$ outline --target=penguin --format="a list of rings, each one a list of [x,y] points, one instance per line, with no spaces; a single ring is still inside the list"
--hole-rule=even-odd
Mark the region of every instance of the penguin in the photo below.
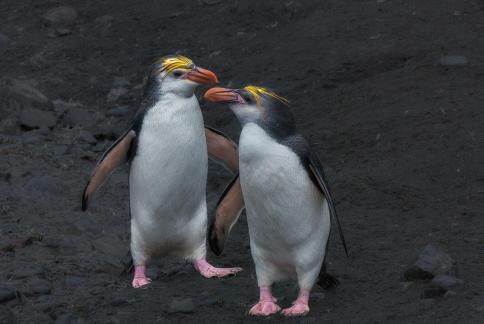
[[[216,268],[206,261],[206,240],[207,222],[206,189],[208,152],[234,172],[238,169],[237,145],[215,129],[205,128],[201,111],[194,90],[199,84],[211,84],[219,82],[213,72],[195,65],[191,59],[178,55],[170,55],[157,60],[152,66],[139,110],[131,126],[102,156],[94,169],[82,195],[82,210],[86,211],[95,191],[104,183],[111,172],[124,163],[129,162],[129,194],[131,221],[131,253],[135,269],[132,287],[138,288],[150,283],[151,279],[146,276],[146,265],[153,256],[168,255],[179,256],[192,262],[196,270],[206,278],[234,275],[243,269],[237,267],[229,268]]]
[[[271,291],[272,284],[278,281],[289,279],[297,279],[300,293],[291,306],[281,311],[286,316],[303,316],[309,312],[309,297],[312,287],[318,280],[327,285],[337,284],[337,279],[326,273],[324,264],[332,221],[336,224],[346,253],[348,253],[341,226],[337,216],[328,184],[325,178],[321,164],[303,137],[297,130],[293,116],[288,107],[289,103],[286,99],[263,87],[247,86],[241,89],[212,88],[205,93],[204,98],[210,102],[227,103],[241,124],[242,130],[239,141],[239,177],[246,210],[249,230],[251,252],[255,265],[257,280],[260,291],[260,301],[250,309],[249,314],[256,316],[266,316],[279,312],[281,309]],[[225,224],[216,220],[221,227],[230,228],[234,224]],[[218,231],[210,236],[212,240],[217,237]],[[236,192],[236,188],[226,190]]]

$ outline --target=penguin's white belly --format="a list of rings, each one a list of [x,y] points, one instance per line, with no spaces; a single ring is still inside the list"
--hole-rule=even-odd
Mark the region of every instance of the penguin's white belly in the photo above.
[[[246,205],[252,254],[256,265],[259,283],[261,280],[260,276],[271,276],[267,280],[279,280],[288,277],[294,277],[312,269],[320,267],[324,256],[324,252],[330,227],[329,215],[326,202],[309,177],[298,156],[289,148],[278,143],[269,136],[258,126],[254,124],[249,124],[244,127],[240,140],[240,179]]]
[[[130,200],[132,216],[132,249],[137,250],[149,255],[168,254],[188,256],[205,242],[206,222],[206,203],[205,192],[207,173],[207,154],[202,115],[195,97],[180,107],[160,104],[148,112],[144,119],[138,142],[137,153],[131,165],[130,176]]]

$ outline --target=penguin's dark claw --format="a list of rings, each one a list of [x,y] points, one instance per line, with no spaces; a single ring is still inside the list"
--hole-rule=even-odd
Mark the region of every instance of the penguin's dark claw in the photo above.
[[[321,273],[320,273],[317,284],[323,288],[323,289],[327,290],[335,288],[340,284],[339,280],[335,277],[325,272]]]

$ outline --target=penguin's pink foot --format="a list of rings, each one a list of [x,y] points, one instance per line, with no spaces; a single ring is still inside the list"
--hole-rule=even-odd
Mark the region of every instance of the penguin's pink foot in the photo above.
[[[272,296],[271,290],[271,286],[261,286],[260,289],[260,297],[259,302],[255,305],[249,310],[249,314],[253,316],[266,316],[277,313],[282,308],[276,304],[277,300],[274,296]]]
[[[193,263],[195,268],[203,277],[208,278],[217,277],[219,278],[227,276],[232,276],[243,270],[243,269],[239,267],[229,268],[217,268],[211,265],[205,260],[197,260]]]
[[[282,311],[282,314],[289,317],[296,316],[305,316],[309,311],[310,310],[308,305],[306,304],[298,303],[294,303],[292,307],[287,308]]]
[[[150,278],[146,277],[144,278],[134,278],[132,282],[132,286],[135,288],[139,288],[146,285],[151,283],[152,280]]]
[[[293,306],[287,308],[282,311],[283,315],[288,316],[304,316],[308,313],[310,309],[308,305],[310,291],[309,290],[301,289],[299,293],[298,298],[293,302]]]
[[[268,316],[276,313],[280,311],[281,307],[277,305],[274,301],[260,301],[250,309],[249,314],[253,316]]]
[[[146,269],[145,266],[135,266],[135,271],[134,278],[132,282],[132,286],[135,288],[139,288],[146,285],[151,283],[152,280],[150,278],[146,277],[145,272]]]

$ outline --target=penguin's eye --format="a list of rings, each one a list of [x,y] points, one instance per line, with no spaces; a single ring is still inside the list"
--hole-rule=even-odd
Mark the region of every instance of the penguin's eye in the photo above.
[[[174,71],[173,74],[174,77],[178,78],[182,76],[183,74],[183,72],[181,71]]]
[[[242,97],[247,104],[251,104],[252,103],[252,99],[251,96],[245,94],[243,95],[242,96]]]

